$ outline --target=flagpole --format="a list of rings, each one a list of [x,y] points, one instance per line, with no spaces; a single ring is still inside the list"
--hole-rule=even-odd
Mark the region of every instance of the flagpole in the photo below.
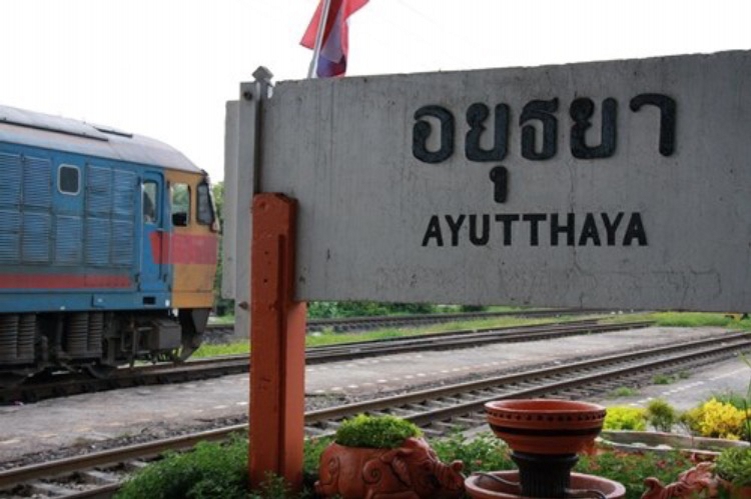
[[[308,79],[312,78],[316,72],[317,68],[318,58],[322,45],[324,32],[330,9],[331,0],[324,0],[321,12],[318,29],[316,35],[315,48],[314,46],[313,56],[309,68]]]

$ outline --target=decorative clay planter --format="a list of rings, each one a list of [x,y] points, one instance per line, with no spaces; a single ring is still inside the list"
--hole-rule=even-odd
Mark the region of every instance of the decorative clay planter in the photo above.
[[[464,481],[467,493],[475,499],[532,497],[537,498],[561,498],[569,496],[621,498],[625,493],[624,487],[616,482],[588,475],[572,474],[571,469],[578,460],[577,453],[592,445],[602,428],[606,413],[605,407],[589,403],[550,399],[528,399],[524,400],[504,400],[487,403],[485,407],[488,422],[495,435],[505,441],[513,451],[511,457],[519,468],[519,472],[500,472],[474,475]],[[518,478],[518,484],[506,478]]]
[[[529,399],[527,400],[506,400],[491,402],[485,405],[488,423],[496,436],[502,439],[516,452],[550,455],[575,454],[592,444],[602,429],[607,409],[599,405],[583,402],[548,399]]]
[[[460,472],[463,467],[462,461],[455,461],[448,465],[440,462],[425,440],[418,438],[407,438],[400,447],[393,449],[380,449],[343,446],[335,443],[328,446],[321,455],[319,466],[319,479],[314,486],[318,495],[325,497],[338,497],[344,499],[354,499],[384,497],[405,497],[425,499],[460,499],[464,493],[464,478]]]

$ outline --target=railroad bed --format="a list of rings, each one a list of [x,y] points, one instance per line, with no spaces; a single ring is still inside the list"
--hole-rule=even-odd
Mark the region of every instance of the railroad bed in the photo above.
[[[568,317],[588,315],[600,315],[614,313],[593,309],[551,309],[533,310],[521,309],[516,311],[446,313],[403,315],[359,317],[320,319],[309,319],[306,323],[306,329],[308,333],[325,331],[342,332],[354,332],[388,328],[404,328],[465,321],[510,317],[523,318],[549,318]],[[205,337],[209,342],[223,342],[234,337],[234,324],[209,324]]]
[[[308,365],[409,352],[430,351],[476,347],[487,343],[529,341],[583,334],[592,334],[627,329],[634,329],[651,325],[648,321],[600,324],[594,319],[584,319],[551,324],[451,331],[383,340],[362,341],[308,348],[305,361]],[[168,363],[119,369],[106,379],[95,379],[83,374],[63,372],[32,379],[21,385],[6,389],[0,389],[0,403],[31,402],[70,395],[130,387],[191,381],[240,373],[249,371],[248,355],[237,355],[193,360],[177,365]]]
[[[485,425],[480,410],[486,400],[538,396],[556,396],[593,399],[618,386],[649,383],[649,378],[658,372],[690,371],[700,364],[715,363],[739,350],[751,350],[751,334],[729,334],[711,330],[690,334],[676,335],[674,330],[651,328],[641,338],[633,332],[612,333],[624,339],[628,335],[645,343],[652,336],[664,336],[661,347],[637,348],[628,353],[607,351],[603,349],[586,360],[573,361],[561,362],[556,367],[512,369],[513,373],[416,390],[416,386],[390,397],[372,396],[367,400],[307,411],[306,424],[309,435],[330,435],[340,418],[363,412],[396,414],[412,420],[424,428],[430,436],[442,435],[460,425],[466,428]],[[128,448],[125,456],[114,450],[69,461],[58,461],[45,467],[41,465],[0,472],[0,488],[17,482],[34,483],[38,476],[50,477],[50,468],[57,472],[126,461],[131,468],[140,466],[139,458],[165,448],[178,448],[190,444],[197,438],[219,438],[231,431],[244,431],[244,425],[238,424],[198,436],[180,437],[157,443]],[[85,472],[77,477],[73,486],[78,489],[84,487],[79,477],[86,477],[90,482],[118,480],[117,472],[101,471]],[[25,486],[29,493],[40,493],[46,489],[58,491],[69,483],[64,477],[58,481],[44,482],[43,486],[31,485]],[[552,350],[560,350],[560,343],[568,340],[549,340]],[[605,335],[589,338],[601,340]],[[117,484],[105,484],[112,489]]]

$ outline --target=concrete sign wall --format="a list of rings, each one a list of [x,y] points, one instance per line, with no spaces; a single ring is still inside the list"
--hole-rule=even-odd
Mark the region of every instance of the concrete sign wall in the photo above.
[[[751,308],[751,51],[544,67],[285,82],[278,84],[262,115],[260,190],[284,193],[299,200],[298,298],[305,300],[365,299],[385,301],[747,311]]]

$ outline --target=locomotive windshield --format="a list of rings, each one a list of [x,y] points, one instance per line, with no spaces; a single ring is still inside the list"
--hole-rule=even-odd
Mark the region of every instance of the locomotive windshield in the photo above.
[[[145,181],[143,184],[143,218],[145,223],[156,223],[158,214],[157,211],[158,204],[156,203],[157,197],[157,184],[153,181]]]
[[[204,225],[212,225],[214,221],[214,214],[213,205],[211,197],[211,191],[207,182],[203,182],[197,186],[197,222]]]

